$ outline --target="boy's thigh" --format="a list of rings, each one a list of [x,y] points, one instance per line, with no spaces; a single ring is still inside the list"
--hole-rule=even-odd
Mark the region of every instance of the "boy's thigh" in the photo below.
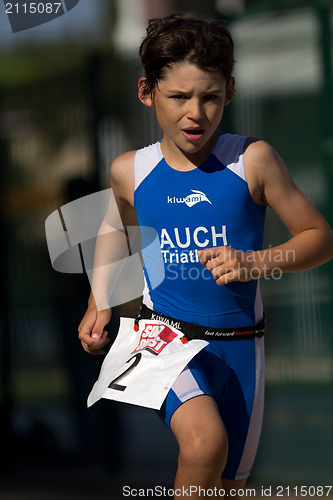
[[[166,425],[170,427],[170,422],[176,412],[180,415],[183,411],[183,408],[180,414],[178,411],[187,402],[200,396],[209,396],[214,400],[216,400],[212,386],[213,373],[211,373],[212,358],[216,358],[207,353],[201,351],[198,355],[193,358],[177,378],[173,384],[163,404],[161,409],[157,412],[160,418],[164,421]],[[219,376],[221,385],[225,383],[230,373],[230,368],[219,360],[216,361],[221,365],[218,376]],[[211,403],[218,415],[218,408],[213,400]],[[202,400],[195,403],[200,408]]]
[[[227,447],[227,435],[216,403],[212,397],[208,395],[202,395],[190,399],[177,408],[173,414],[170,421],[170,427],[178,442],[181,448],[182,444],[186,445],[188,441],[193,442],[194,437],[198,439],[209,440],[224,443]]]
[[[202,351],[193,359],[175,381],[161,409],[158,413],[169,427],[172,421],[172,430],[177,433],[178,429],[189,429],[194,423],[199,429],[202,421],[207,428],[207,423],[212,421],[216,430],[222,427],[226,430],[229,451],[227,463],[223,475],[228,480],[244,480],[248,475],[252,465],[258,441],[259,432],[250,425],[251,417],[248,410],[249,396],[241,383],[237,373],[233,370],[221,359],[209,353]],[[254,364],[249,370],[247,379],[254,378],[255,368]],[[253,398],[255,392],[255,383],[251,390]]]

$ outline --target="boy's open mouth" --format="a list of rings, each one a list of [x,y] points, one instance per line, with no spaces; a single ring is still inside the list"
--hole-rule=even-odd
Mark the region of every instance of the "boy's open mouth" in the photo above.
[[[184,132],[191,135],[198,135],[203,134],[204,131],[201,129],[184,129]]]

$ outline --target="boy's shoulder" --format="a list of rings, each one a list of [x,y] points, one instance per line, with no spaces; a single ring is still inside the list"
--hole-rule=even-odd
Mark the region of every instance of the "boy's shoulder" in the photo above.
[[[117,193],[118,198],[128,201],[130,204],[133,197],[134,187],[134,162],[136,150],[132,150],[122,154],[117,157],[112,163],[110,170],[110,185],[114,192]]]
[[[117,157],[116,157],[112,163],[111,168],[113,169],[117,169],[130,164],[133,163],[137,150],[132,150],[121,154]]]
[[[273,156],[277,154],[269,143],[262,139],[257,137],[246,137],[244,145],[244,152],[247,156],[255,158],[257,160],[266,160]]]
[[[287,168],[283,160],[270,144],[261,139],[253,137],[248,137],[244,145],[244,164],[248,185],[252,196],[255,201],[260,204],[268,204],[267,195],[274,190],[282,192],[287,186],[291,186],[292,182]]]
[[[264,140],[254,137],[247,137],[244,146],[244,164],[248,170],[255,171],[257,175],[264,175],[265,177],[286,169],[286,166],[281,158],[271,145]]]
[[[124,153],[118,156],[112,163],[110,173],[111,180],[116,181],[114,182],[120,181],[129,175],[133,168],[135,157],[137,150],[133,150]]]
[[[116,157],[111,166],[111,168],[116,169],[121,168],[128,165],[133,165],[133,163],[137,154],[150,155],[157,155],[161,154],[160,151],[160,140],[154,143],[143,147],[136,150],[132,150],[119,155],[120,156]]]

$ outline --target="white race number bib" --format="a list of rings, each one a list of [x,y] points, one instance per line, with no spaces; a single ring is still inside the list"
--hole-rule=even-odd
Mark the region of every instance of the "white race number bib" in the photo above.
[[[192,358],[207,345],[206,341],[196,339],[182,344],[183,334],[175,328],[156,320],[140,320],[138,331],[134,329],[134,319],[121,317],[118,335],[102,365],[99,377],[94,386],[88,398],[88,408],[101,398],[105,398],[155,409],[160,408],[168,392],[176,378]]]

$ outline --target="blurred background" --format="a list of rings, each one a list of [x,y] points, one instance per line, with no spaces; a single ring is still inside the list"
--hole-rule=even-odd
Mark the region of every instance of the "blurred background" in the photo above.
[[[152,112],[140,104],[135,93],[141,72],[137,51],[148,19],[178,11],[191,11],[227,20],[236,45],[236,98],[225,110],[223,130],[233,133],[258,136],[269,142],[284,158],[297,185],[304,191],[332,225],[333,126],[332,49],[332,2],[323,0],[82,0],[65,15],[38,27],[12,34],[4,4],[0,2],[0,213],[1,239],[0,360],[1,364],[0,411],[1,444],[0,495],[1,500],[122,498],[121,486],[143,487],[157,485],[172,487],[177,459],[176,441],[151,410],[103,400],[87,411],[86,398],[98,375],[103,358],[86,355],[77,339],[77,327],[84,313],[89,292],[88,278],[83,274],[59,274],[52,269],[47,249],[44,225],[48,215],[62,205],[80,197],[107,188],[110,163],[121,153],[153,142],[161,136]],[[261,281],[267,319],[266,350],[267,370],[266,407],[262,437],[250,486],[330,485],[333,477],[333,411],[332,262],[318,269]],[[267,214],[265,246],[275,245],[289,236],[272,212]],[[119,315],[134,315],[138,302],[117,307],[110,327],[114,336]]]

